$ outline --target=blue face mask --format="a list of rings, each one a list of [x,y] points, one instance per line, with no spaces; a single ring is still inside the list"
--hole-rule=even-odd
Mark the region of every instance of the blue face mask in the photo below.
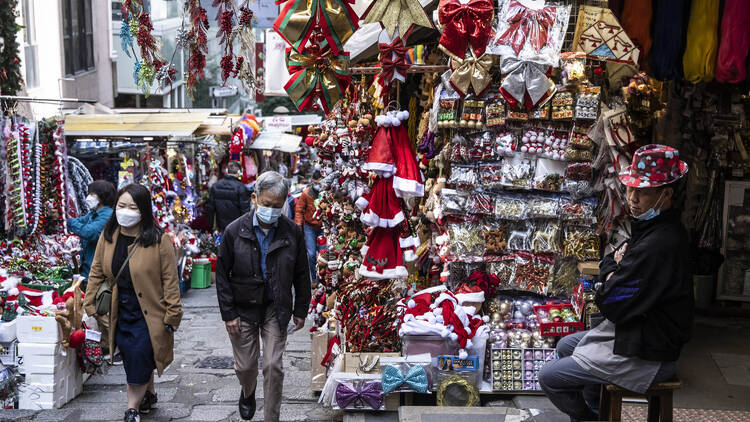
[[[637,216],[633,216],[636,220],[645,221],[650,220],[660,215],[660,207],[658,205],[661,200],[662,196],[661,195],[657,201],[654,206],[649,209],[645,212]]]
[[[261,206],[257,206],[256,213],[258,220],[266,224],[274,224],[279,218],[281,216],[282,210],[281,208],[273,208]]]

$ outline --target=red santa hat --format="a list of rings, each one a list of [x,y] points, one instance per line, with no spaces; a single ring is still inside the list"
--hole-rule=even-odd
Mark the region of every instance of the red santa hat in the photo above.
[[[469,286],[463,283],[455,293],[455,297],[457,298],[459,304],[463,305],[464,303],[471,302],[478,303],[484,302],[485,298],[484,291],[480,287],[476,286]]]
[[[359,198],[356,202],[356,206],[362,210],[360,218],[363,224],[373,227],[395,227],[405,220],[404,214],[401,208],[399,199],[397,198],[393,189],[393,178],[381,178],[376,180],[370,192]]]
[[[370,234],[366,243],[361,250],[363,257],[363,261],[358,273],[364,277],[375,279],[386,279],[408,277],[408,272],[404,265],[403,254],[398,244],[396,229],[375,227]]]
[[[407,129],[401,125],[391,128],[391,136],[392,154],[395,158],[396,170],[393,182],[393,187],[397,196],[402,198],[419,197],[424,197],[424,177],[417,163],[416,154],[413,143],[409,139]]]
[[[414,319],[427,313],[431,311],[430,305],[431,301],[431,294],[427,293],[421,293],[411,298],[407,301],[407,305],[404,316],[403,320],[406,321]]]
[[[383,177],[390,177],[396,170],[396,163],[392,151],[390,130],[384,126],[380,126],[377,131],[373,139],[369,153],[366,162],[362,165],[362,169],[372,171]]]

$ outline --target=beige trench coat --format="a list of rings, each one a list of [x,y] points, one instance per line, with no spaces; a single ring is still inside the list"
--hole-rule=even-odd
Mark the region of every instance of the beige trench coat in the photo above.
[[[128,262],[133,286],[146,322],[154,352],[154,357],[159,377],[173,360],[174,335],[165,329],[165,323],[175,328],[179,326],[183,313],[181,303],[174,246],[169,235],[164,234],[160,243],[146,248],[140,245]],[[89,277],[84,304],[84,309],[88,315],[95,315],[95,297],[100,285],[107,280],[112,280],[114,276],[112,265],[113,256],[119,233],[118,228],[113,235],[113,242],[107,242],[102,234],[98,242]],[[113,287],[113,292],[109,319],[110,325],[108,344],[109,350],[114,351],[114,339],[118,317],[118,289],[116,283]],[[132,251],[132,244],[127,251]]]

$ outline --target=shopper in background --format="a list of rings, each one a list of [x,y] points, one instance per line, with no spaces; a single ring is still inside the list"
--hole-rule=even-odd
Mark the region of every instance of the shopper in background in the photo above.
[[[85,200],[90,213],[77,218],[68,219],[68,227],[71,233],[78,235],[81,239],[80,274],[85,279],[81,288],[85,291],[98,240],[105,225],[111,216],[116,194],[114,184],[104,180],[98,180],[91,183],[88,188],[88,195]],[[105,339],[109,334],[109,325],[108,316],[97,318],[97,327]],[[104,345],[101,352],[106,356],[110,354],[109,346]],[[119,355],[115,361],[120,362]]]
[[[598,420],[599,393],[601,384],[613,384],[642,394],[653,384],[674,378],[681,348],[691,337],[694,304],[689,243],[686,231],[680,220],[680,208],[674,204],[681,191],[680,179],[687,173],[687,164],[679,160],[678,150],[662,145],[647,145],[638,149],[634,155],[632,165],[620,173],[620,181],[626,185],[627,200],[631,213],[631,238],[601,261],[599,278],[603,282],[596,292],[596,302],[605,320],[592,329],[563,337],[556,346],[560,359],[546,363],[539,374],[539,382],[549,399],[573,420]]]
[[[226,175],[220,180],[213,184],[210,189],[209,198],[206,205],[206,214],[210,227],[214,227],[214,217],[216,228],[222,233],[229,224],[250,210],[250,194],[247,188],[241,181],[242,173],[242,169],[239,163],[235,161],[230,161],[227,166]]]
[[[96,294],[103,282],[112,285],[112,297],[109,321],[111,329],[107,341],[111,351],[117,346],[122,354],[127,383],[127,394],[128,408],[123,419],[127,422],[136,422],[140,420],[140,413],[149,413],[157,401],[153,378],[155,369],[160,377],[164,370],[173,361],[174,333],[180,323],[183,313],[181,305],[174,246],[170,237],[159,229],[153,218],[150,192],[142,185],[130,184],[121,189],[117,195],[115,212],[108,222],[99,240],[89,276],[89,282],[84,301],[84,309],[88,315],[96,315]],[[112,280],[119,273],[117,280]]]
[[[257,180],[252,198],[254,209],[229,225],[225,231],[218,253],[216,283],[219,306],[233,349],[236,373],[242,388],[239,400],[239,415],[246,420],[252,419],[256,409],[255,392],[257,383],[260,337],[263,343],[264,421],[279,421],[284,376],[282,359],[285,348],[289,322],[293,315],[295,331],[303,328],[311,295],[308,264],[303,231],[281,212],[288,194],[288,186],[280,173],[268,171],[261,174]]]
[[[309,261],[310,278],[314,286],[317,280],[316,266],[318,253],[322,248],[317,241],[318,237],[322,234],[322,223],[320,219],[315,216],[316,209],[315,202],[320,192],[321,173],[316,170],[312,176],[311,182],[307,188],[303,190],[297,202],[295,209],[295,223],[304,230],[306,248]]]

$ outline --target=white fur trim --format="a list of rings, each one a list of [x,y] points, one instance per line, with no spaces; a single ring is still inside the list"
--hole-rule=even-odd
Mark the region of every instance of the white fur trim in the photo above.
[[[365,266],[361,266],[359,270],[359,274],[364,277],[374,279],[384,279],[403,278],[408,277],[408,272],[406,268],[402,266],[390,269],[385,269],[382,274],[375,271],[369,271]]]
[[[456,298],[457,298],[459,303],[462,304],[468,302],[484,302],[485,298],[484,291],[478,291],[480,292],[455,294]]]
[[[424,314],[424,318],[429,322],[434,324],[435,323],[437,322],[437,319],[434,314],[427,312],[429,313]],[[442,324],[442,321],[441,322]]]
[[[468,354],[466,350],[464,349],[460,349],[459,354],[459,358],[462,359],[466,359],[468,356]]]
[[[411,236],[407,237],[400,237],[399,240],[399,246],[402,248],[416,247],[420,246],[419,239],[418,237],[414,236]]]
[[[316,311],[319,313],[323,311],[324,310],[324,306],[321,304],[317,304],[316,307]]]
[[[393,188],[397,196],[401,198],[420,197],[424,197],[424,184],[410,179],[405,179],[395,176],[393,179]],[[420,174],[421,177],[421,171]]]
[[[374,118],[375,121],[378,126],[389,127],[391,126],[391,119],[386,115],[379,115]]]
[[[386,173],[391,174],[396,171],[396,167],[394,163],[367,162],[362,165],[362,169],[370,171]]]
[[[449,300],[455,304],[453,305],[457,304],[456,298],[455,298],[453,294],[447,291],[446,292],[442,292],[435,301],[434,303],[436,307],[440,306],[441,303],[446,300]]]
[[[455,332],[451,332],[449,335],[450,339],[454,341],[456,341],[458,340],[458,336]]]
[[[404,315],[404,322],[408,322],[415,319],[415,316],[412,314],[407,313],[407,314]]]
[[[416,261],[418,257],[414,251],[410,249],[404,251],[404,261],[407,262],[411,262]]]
[[[462,306],[463,309],[466,314],[470,316],[474,316],[475,315],[477,310],[476,307],[472,306]]]
[[[366,208],[369,203],[369,202],[366,198],[362,197],[360,197],[355,201],[355,205],[356,205],[358,209],[363,210]]]
[[[391,219],[387,219],[381,218],[376,214],[370,210],[361,214],[360,219],[362,223],[367,225],[371,227],[382,227],[384,228],[395,227],[403,221],[405,217],[402,211],[400,211]]]
[[[482,319],[484,323],[489,323],[490,321],[490,317],[488,315],[484,315],[483,317],[482,315]]]
[[[408,308],[414,308],[416,306],[416,302],[412,299],[409,299],[409,301],[407,303]]]
[[[369,249],[369,246],[366,244],[361,247],[360,252],[363,257],[366,255]]]

